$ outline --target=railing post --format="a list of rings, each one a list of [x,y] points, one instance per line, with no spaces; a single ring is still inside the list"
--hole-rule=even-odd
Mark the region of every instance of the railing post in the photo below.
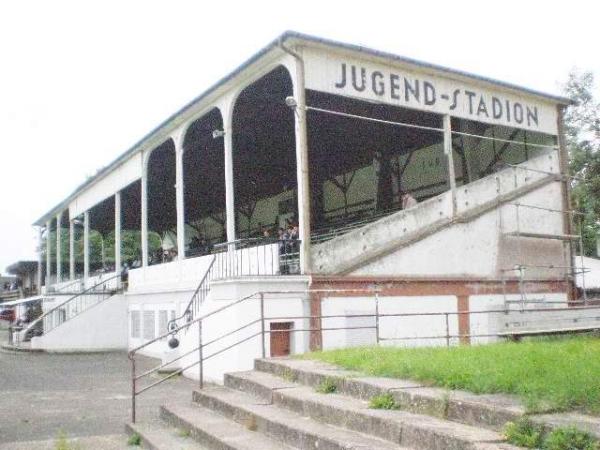
[[[445,316],[446,335],[446,344],[448,348],[450,345],[450,341],[449,322],[449,315],[446,311]]]
[[[265,332],[264,308],[264,294],[262,291],[260,294],[260,303],[261,325],[261,335],[262,355],[262,359],[266,358]]]
[[[375,298],[375,305],[376,335],[376,344],[379,345],[380,341],[380,334],[379,313],[379,296],[377,292],[376,291]]]
[[[199,388],[203,390],[203,353],[202,332],[202,320],[199,320],[198,325],[199,323],[199,327],[198,331],[199,335],[198,341],[199,345]]]
[[[131,413],[132,423],[136,423],[136,375],[135,358],[134,356],[130,356],[132,366],[132,401],[131,405],[132,411]]]

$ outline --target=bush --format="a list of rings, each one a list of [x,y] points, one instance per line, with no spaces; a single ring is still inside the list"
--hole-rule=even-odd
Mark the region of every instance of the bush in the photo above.
[[[545,439],[543,448],[546,450],[600,450],[600,444],[588,433],[579,430],[574,427],[566,427],[564,428],[558,428],[551,432]]]
[[[505,437],[509,443],[519,446],[529,448],[541,448],[543,441],[543,427],[532,422],[528,418],[523,418],[516,422],[508,422],[505,427],[504,432]]]
[[[324,394],[335,393],[337,390],[337,386],[335,380],[332,378],[327,377],[316,387],[316,391]]]
[[[369,404],[369,408],[376,409],[384,409],[388,410],[399,409],[399,406],[396,402],[392,394],[388,393],[376,396],[371,398]]]
[[[127,445],[132,446],[140,446],[141,444],[141,438],[139,434],[135,433],[133,433],[129,438],[127,442]]]

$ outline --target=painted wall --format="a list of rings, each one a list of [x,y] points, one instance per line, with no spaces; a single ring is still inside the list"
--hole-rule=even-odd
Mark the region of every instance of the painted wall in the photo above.
[[[32,337],[31,342],[31,348],[62,352],[77,351],[90,351],[123,350],[127,348],[127,299],[121,295],[116,295],[89,308],[40,337]]]

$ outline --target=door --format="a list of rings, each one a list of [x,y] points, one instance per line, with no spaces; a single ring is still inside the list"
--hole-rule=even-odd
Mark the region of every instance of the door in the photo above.
[[[270,323],[270,349],[271,357],[286,356],[290,354],[291,343],[290,332],[293,326],[293,322],[277,322],[273,323]]]

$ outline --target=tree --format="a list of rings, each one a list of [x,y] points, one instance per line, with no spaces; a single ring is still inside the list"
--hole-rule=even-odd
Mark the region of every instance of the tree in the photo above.
[[[564,87],[564,93],[575,102],[567,110],[564,117],[565,135],[569,156],[570,174],[576,177],[572,182],[572,196],[573,208],[583,215],[574,217],[578,233],[582,233],[584,246],[584,254],[588,256],[596,254],[596,240],[600,233],[600,103],[593,95],[594,83],[593,72],[580,72],[576,70],[572,70]]]

